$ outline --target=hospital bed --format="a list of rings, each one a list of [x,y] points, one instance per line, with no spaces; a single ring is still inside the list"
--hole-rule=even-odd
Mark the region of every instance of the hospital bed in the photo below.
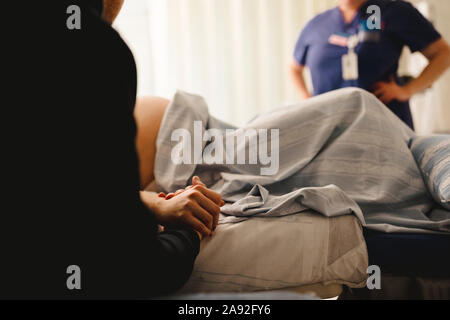
[[[207,105],[203,98],[180,92],[176,94],[169,108],[170,117],[164,118],[158,138],[158,150],[155,162],[155,179],[163,192],[170,192],[188,184],[191,176],[198,175],[208,185],[213,185],[225,198],[227,202],[214,237],[203,239],[191,278],[180,293],[189,294],[242,293],[279,290],[305,293],[310,291],[323,299],[340,294],[340,288],[352,288],[341,295],[366,287],[369,263],[379,265],[382,270],[382,288],[387,288],[388,275],[403,276],[410,271],[416,278],[427,273],[438,278],[435,261],[445,265],[446,235],[436,239],[438,232],[450,234],[450,136],[418,137],[372,95],[362,90],[349,88],[328,93],[309,100],[300,106],[293,106],[260,116],[246,126],[258,128],[280,127],[280,149],[285,157],[278,176],[260,177],[258,167],[246,166],[222,165],[218,168],[207,164],[178,167],[170,161],[171,135],[174,128],[183,128],[191,134],[193,122],[199,121],[205,130],[209,128],[226,128],[224,124],[209,115]],[[420,258],[431,263],[421,265],[414,258],[422,245],[424,254],[431,254],[434,249],[436,254]],[[387,233],[369,233],[368,229],[382,231]],[[178,177],[175,181],[168,171]],[[421,270],[410,269],[415,266]]]
[[[384,233],[362,228],[355,216],[346,216],[327,218],[310,212],[281,218],[275,218],[271,224],[259,224],[257,218],[236,224],[222,226],[215,238],[202,243],[202,249],[191,280],[184,289],[185,293],[244,292],[256,292],[265,290],[311,294],[323,299],[340,296],[341,299],[450,299],[450,234]],[[443,141],[442,137],[427,137],[415,145],[411,142],[411,149],[423,174],[431,193],[437,190],[434,182],[439,182],[442,193],[450,191],[448,184],[450,179],[450,136]],[[370,290],[366,287],[367,269],[369,265],[378,265],[381,270],[381,290]],[[436,198],[436,208],[447,210],[448,203]],[[438,173],[434,171],[437,167],[441,169]]]
[[[450,234],[388,234],[368,230],[364,230],[364,236],[368,251],[370,265],[379,265],[382,271],[381,290],[355,289],[346,289],[340,298],[348,299],[450,299]],[[450,178],[450,136],[429,136],[412,139],[410,147],[432,196],[435,200],[437,209],[449,210]]]
[[[382,271],[381,284],[381,290],[371,290],[367,288],[355,289],[344,288],[341,299],[450,299],[450,234],[412,234],[404,233],[388,234],[364,229],[364,236],[368,251],[369,265],[378,265]],[[420,169],[438,208],[449,210],[450,178],[450,136],[429,136],[412,139],[410,147]]]

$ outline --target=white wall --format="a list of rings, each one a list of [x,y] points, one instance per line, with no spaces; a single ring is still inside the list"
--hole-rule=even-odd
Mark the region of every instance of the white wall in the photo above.
[[[448,70],[444,75],[433,87],[422,94],[416,95],[411,102],[412,110],[417,132],[422,134],[437,133],[450,133],[450,73]],[[435,25],[438,30],[446,40],[450,43],[450,0],[411,0],[411,2],[418,6],[423,12]],[[407,69],[414,75],[418,75],[426,65],[426,61],[420,53],[416,53],[408,60]]]

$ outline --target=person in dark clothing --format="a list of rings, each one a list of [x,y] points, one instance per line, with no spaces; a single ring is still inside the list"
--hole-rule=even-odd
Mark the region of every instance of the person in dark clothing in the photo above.
[[[24,92],[16,97],[6,118],[14,123],[7,127],[9,142],[4,144],[6,157],[4,167],[15,175],[3,175],[3,183],[7,188],[2,205],[2,259],[0,273],[0,299],[12,299],[145,298],[169,294],[180,288],[190,276],[202,236],[209,236],[216,225],[222,201],[221,196],[209,190],[198,181],[172,203],[173,213],[168,212],[163,222],[141,201],[139,167],[136,149],[136,126],[133,114],[136,96],[136,68],[132,54],[117,32],[110,25],[122,4],[121,0],[62,1],[41,2],[33,13],[41,22],[33,28],[26,18],[22,26],[26,35],[25,48],[12,57],[17,67],[10,79],[13,87],[23,88]],[[81,15],[80,28],[68,28],[67,19],[78,11],[67,10],[72,5],[79,6]],[[158,232],[158,225],[165,223],[165,232]],[[71,266],[76,266],[81,271],[74,276]]]

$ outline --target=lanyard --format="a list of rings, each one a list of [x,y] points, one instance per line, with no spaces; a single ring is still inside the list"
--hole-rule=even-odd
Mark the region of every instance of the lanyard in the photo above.
[[[358,63],[358,57],[356,53],[355,54],[355,49],[358,44],[360,40],[359,35],[353,35],[348,38],[347,45],[348,49],[348,53],[342,56],[342,76],[343,80],[358,80],[359,76]]]
[[[355,49],[359,43],[360,41],[360,37],[358,33],[357,35],[353,35],[348,38],[347,45],[349,52],[354,52]]]

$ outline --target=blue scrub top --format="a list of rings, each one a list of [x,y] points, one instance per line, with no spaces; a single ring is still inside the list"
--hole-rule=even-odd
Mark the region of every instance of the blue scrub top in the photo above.
[[[302,32],[295,48],[294,57],[299,64],[310,68],[315,95],[346,87],[358,87],[370,91],[373,85],[379,81],[389,81],[392,75],[400,85],[397,75],[398,64],[404,45],[408,46],[412,52],[421,51],[442,37],[427,19],[409,3],[401,0],[368,0],[360,9],[353,21],[347,24],[344,19],[339,8],[329,10],[317,16],[309,22]],[[355,50],[358,55],[359,79],[347,81],[342,79],[342,56],[348,53],[348,49],[345,43],[339,42],[353,35],[361,34],[362,38]],[[413,123],[409,103],[395,100],[387,105],[396,115],[413,129]],[[367,8],[371,5],[378,5],[381,10],[381,30],[369,30],[367,23],[368,16]]]

